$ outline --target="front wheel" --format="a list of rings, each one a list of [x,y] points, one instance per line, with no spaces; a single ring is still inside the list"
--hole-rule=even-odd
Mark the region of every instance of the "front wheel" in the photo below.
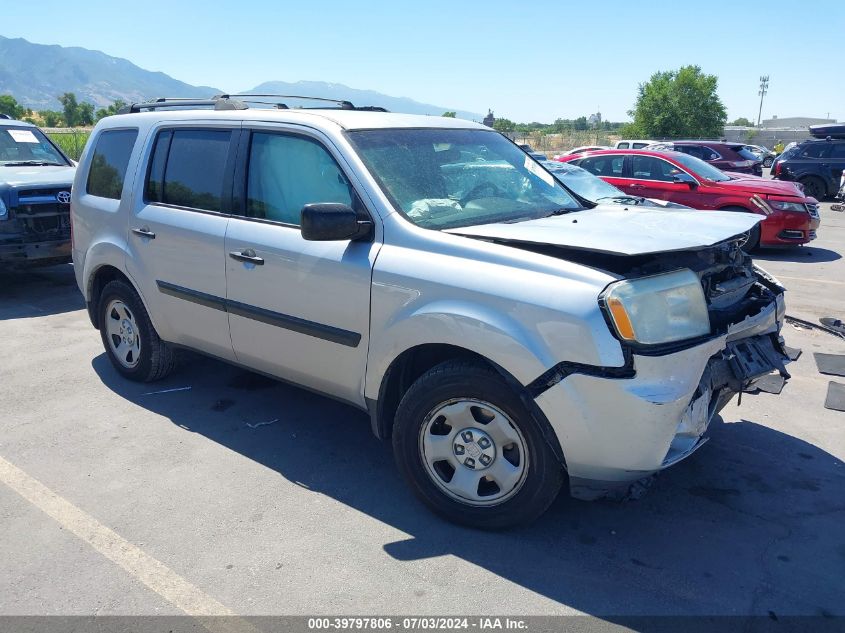
[[[747,254],[749,254],[759,246],[761,233],[761,223],[758,222],[753,228],[743,234],[739,244],[741,249]],[[726,207],[720,210],[737,212],[752,213],[748,209],[741,207]]]
[[[763,166],[766,168],[771,168],[774,161],[774,157],[766,157],[763,162]]]
[[[393,436],[393,449],[398,468],[419,498],[434,511],[453,522],[481,529],[499,529],[531,521],[541,515],[555,499],[563,482],[562,467],[544,438],[542,431],[513,389],[498,372],[484,365],[462,361],[449,361],[429,370],[414,383],[403,398],[398,409]]]

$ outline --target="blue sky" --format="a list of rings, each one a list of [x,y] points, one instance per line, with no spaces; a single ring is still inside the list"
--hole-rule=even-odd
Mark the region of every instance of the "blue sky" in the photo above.
[[[841,44],[845,27],[845,4],[839,0],[769,0],[762,2],[708,0],[704,2],[662,1],[469,1],[383,2],[252,0],[218,3],[213,0],[146,0],[139,2],[84,0],[69,12],[66,0],[1,3],[0,36],[25,38],[38,43],[83,46],[125,58],[146,69],[162,71],[188,83],[214,86],[230,92],[247,89],[268,80],[321,80],[481,113],[492,107],[497,115],[520,121],[547,121],[590,114],[600,107],[605,119],[624,120],[635,99],[637,86],[654,72],[696,63],[719,78],[719,92],[731,119],[741,116],[756,119],[759,102],[757,86],[761,74],[770,74],[770,88],[763,107],[763,116],[828,116],[845,121]]]

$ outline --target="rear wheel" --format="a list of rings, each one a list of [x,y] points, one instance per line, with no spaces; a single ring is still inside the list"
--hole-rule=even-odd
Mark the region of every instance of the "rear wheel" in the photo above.
[[[153,326],[138,294],[130,285],[123,281],[117,280],[108,283],[101,293],[99,303],[99,328],[106,352],[115,369],[125,377],[135,381],[146,382],[161,379],[171,372],[175,365],[173,350],[160,339]]]
[[[815,198],[820,201],[826,196],[826,188],[824,182],[819,178],[815,176],[808,176],[800,179],[800,183],[804,186],[804,192],[807,196]]]
[[[563,482],[563,468],[546,442],[541,430],[516,393],[498,372],[481,364],[451,360],[428,371],[413,384],[403,398],[398,409],[393,435],[393,449],[398,468],[419,498],[435,512],[454,522],[482,529],[499,529],[532,521],[544,512],[556,497]]]
[[[772,165],[774,161],[774,157],[766,157],[763,162],[763,166],[766,168],[771,168]]]

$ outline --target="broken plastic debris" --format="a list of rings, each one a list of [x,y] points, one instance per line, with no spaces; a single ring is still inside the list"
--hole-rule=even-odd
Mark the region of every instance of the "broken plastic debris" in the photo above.
[[[273,419],[273,420],[262,422],[260,422],[253,424],[246,422],[246,426],[253,429],[263,426],[265,426],[273,424],[279,421],[279,419]]]
[[[141,395],[153,395],[169,393],[176,392],[191,390],[192,388],[190,385],[185,387],[174,388],[157,391],[145,393]]]

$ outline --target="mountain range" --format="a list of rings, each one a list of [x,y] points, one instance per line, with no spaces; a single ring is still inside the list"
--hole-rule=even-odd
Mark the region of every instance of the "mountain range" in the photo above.
[[[21,38],[12,39],[0,36],[0,94],[11,94],[19,103],[34,110],[61,109],[57,97],[66,92],[74,92],[79,100],[93,103],[97,108],[109,105],[118,99],[128,102],[137,102],[164,96],[195,97],[208,97],[225,91],[207,86],[194,86],[171,77],[164,73],[145,70],[125,59],[110,56],[101,52],[79,47],[66,47],[33,43]],[[269,81],[241,92],[303,95],[346,100],[358,105],[380,106],[394,112],[438,115],[455,108],[422,103],[406,97],[396,97],[369,90],[352,88],[341,84],[316,81],[301,81],[295,82]],[[457,117],[480,120],[483,114],[457,110]]]

